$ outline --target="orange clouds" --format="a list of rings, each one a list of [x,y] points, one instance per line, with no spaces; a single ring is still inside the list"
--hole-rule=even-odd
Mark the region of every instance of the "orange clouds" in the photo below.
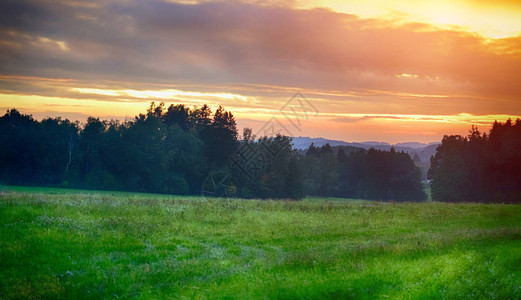
[[[521,24],[519,16],[521,9],[520,1],[510,0],[501,1],[487,0],[440,0],[436,1],[424,0],[399,0],[395,1],[379,0],[353,1],[345,0],[318,0],[314,1],[296,1],[296,6],[305,8],[326,7],[338,12],[354,14],[367,18],[392,19],[399,20],[403,22],[417,22],[431,24],[446,29],[457,29],[475,33],[492,38],[503,38],[521,35]]]
[[[300,91],[317,107],[323,118],[307,124],[310,134],[324,136],[333,134],[349,139],[342,131],[351,132],[359,128],[358,135],[405,138],[408,132],[417,137],[418,128],[438,139],[444,130],[468,127],[472,120],[460,117],[463,112],[476,116],[521,115],[521,36],[491,39],[465,27],[449,27],[422,22],[398,12],[382,17],[378,10],[387,11],[389,4],[374,0],[365,4],[328,1],[312,4],[331,8],[296,9],[291,5],[282,6],[230,1],[184,4],[160,1],[132,1],[100,2],[93,6],[78,5],[63,1],[22,1],[17,5],[7,2],[0,2],[0,107],[17,107],[22,104],[33,111],[55,111],[112,116],[142,112],[151,100],[173,103],[223,105],[236,113],[237,117],[256,124],[274,114],[294,92]],[[473,6],[465,2],[445,3],[399,1],[395,8],[409,7],[409,13],[436,12],[445,7],[447,14],[436,13],[466,20],[462,10],[450,8]],[[466,11],[480,21],[483,16],[476,11],[489,4],[484,3]],[[355,116],[356,122],[334,122],[345,115]],[[341,12],[369,14],[375,9],[371,18]],[[409,115],[426,117],[406,119]],[[500,12],[494,12],[492,24]],[[396,125],[393,132],[384,129]],[[504,8],[513,6],[505,1]],[[506,12],[505,19],[512,20]]]

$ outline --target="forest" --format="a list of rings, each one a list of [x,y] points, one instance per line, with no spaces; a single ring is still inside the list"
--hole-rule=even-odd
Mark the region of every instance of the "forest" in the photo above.
[[[411,200],[419,201],[427,199],[421,183],[420,172],[407,153],[358,149],[347,154],[343,149],[334,149],[327,144],[319,148],[312,145],[304,152],[293,149],[290,137],[278,135],[271,137],[256,137],[248,127],[239,135],[233,114],[220,107],[213,113],[208,105],[191,108],[181,104],[168,106],[152,103],[145,113],[140,114],[132,120],[123,122],[89,117],[85,124],[60,118],[46,118],[40,121],[13,108],[0,118],[0,182],[4,184],[52,186],[174,194],[190,194],[199,195],[205,191],[212,196],[271,199],[301,199],[307,195],[400,201]]]
[[[332,147],[328,144],[318,147],[312,145],[305,151],[294,150],[290,136],[257,137],[246,127],[240,136],[233,114],[220,106],[214,113],[208,105],[190,108],[181,104],[168,106],[152,103],[146,112],[124,122],[89,117],[84,124],[60,118],[46,118],[40,121],[13,108],[0,118],[0,183],[14,185],[31,185],[176,194],[185,194],[268,199],[301,199],[307,195],[389,201],[423,201],[427,199],[419,169],[407,153],[395,151],[368,150],[353,148]],[[480,202],[519,202],[521,197],[521,121],[517,120],[514,125],[510,120],[503,124],[495,121],[489,134],[481,134],[474,126],[468,137],[446,135],[431,162],[428,178],[431,184],[433,200],[451,202],[469,201]]]
[[[503,123],[495,121],[492,125],[489,133],[481,133],[474,125],[467,136],[453,135],[444,137],[436,153],[431,159],[431,166],[428,172],[428,177],[431,182],[433,200],[448,202],[470,202],[521,203],[521,120],[517,119],[514,123],[510,119]]]

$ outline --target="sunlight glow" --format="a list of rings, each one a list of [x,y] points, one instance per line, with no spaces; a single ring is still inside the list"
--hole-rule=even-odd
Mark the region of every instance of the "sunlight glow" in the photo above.
[[[411,74],[403,73],[395,76],[398,77],[413,78],[418,78],[418,75],[414,74]]]
[[[341,13],[354,14],[363,18],[379,18],[410,22],[418,22],[430,24],[443,28],[450,29],[458,28],[470,32],[474,32],[486,37],[497,39],[521,35],[521,20],[520,16],[521,8],[520,3],[512,2],[477,1],[463,0],[458,1],[444,0],[433,1],[425,0],[402,0],[396,1],[378,0],[356,1],[334,0],[324,0],[304,1],[296,1],[298,7],[303,8],[325,7]]]
[[[37,38],[40,43],[48,45],[57,46],[60,50],[65,51],[69,51],[70,49],[68,45],[65,41],[55,40],[45,37],[39,37]]]
[[[335,117],[333,120],[337,122],[355,122],[375,120],[379,121],[384,120],[397,122],[401,121],[408,122],[431,122],[450,123],[488,126],[496,120],[500,120],[504,121],[510,118],[516,119],[517,118],[521,118],[521,116],[501,115],[475,115],[467,113],[461,113],[456,115],[448,115],[408,114],[328,114],[327,117]]]
[[[353,141],[380,140],[390,142],[418,141],[423,142],[439,141],[444,134],[459,134],[466,135],[471,125],[479,125],[482,132],[486,132],[494,120],[504,121],[510,118],[515,119],[521,116],[509,115],[475,115],[467,113],[462,113],[454,115],[406,114],[391,114],[339,113],[330,110],[322,111],[318,117],[308,120],[302,120],[303,124],[298,134],[302,136],[316,136]],[[102,100],[94,98],[78,99],[63,97],[46,97],[42,96],[5,94],[0,94],[0,109],[5,110],[15,108],[26,114],[32,114],[35,118],[40,119],[47,117],[61,117],[84,122],[88,116],[99,117],[105,119],[132,120],[134,116],[144,112],[149,105],[148,100],[124,102],[108,99]],[[287,126],[291,126],[281,114],[279,110],[260,107],[241,107],[239,103],[236,107],[227,105],[224,109],[231,109],[237,121],[238,128],[251,127],[255,133],[264,126],[266,122],[274,117],[278,118]],[[104,95],[117,93],[102,90]],[[216,107],[212,105],[212,110],[215,111]]]
[[[170,99],[178,97],[193,97],[212,98],[229,99],[227,100],[235,99],[247,102],[248,98],[242,95],[227,93],[210,93],[187,91],[183,91],[174,89],[158,90],[128,90],[130,89],[122,90],[100,89],[88,88],[72,88],[71,91],[80,93],[118,97],[128,97],[142,99]]]

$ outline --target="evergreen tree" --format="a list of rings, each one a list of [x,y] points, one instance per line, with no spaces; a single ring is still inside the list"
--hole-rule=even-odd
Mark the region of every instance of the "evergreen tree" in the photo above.
[[[489,134],[481,134],[474,125],[467,137],[455,136],[445,137],[431,160],[431,166],[428,175],[431,182],[432,196],[434,200],[456,202],[464,201],[483,202],[516,203],[521,202],[521,160],[521,120],[516,120],[515,124],[509,119],[504,123],[494,122]]]

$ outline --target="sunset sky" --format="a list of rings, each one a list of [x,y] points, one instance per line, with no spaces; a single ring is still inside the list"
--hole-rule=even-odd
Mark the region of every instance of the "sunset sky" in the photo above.
[[[415,0],[317,1],[200,1],[193,0],[135,1],[131,0],[101,1],[36,0],[32,1],[2,0],[0,4],[0,109],[16,108],[37,118],[61,116],[84,122],[88,116],[125,120],[145,111],[151,101],[193,106],[207,103],[214,109],[220,105],[233,112],[240,127],[252,127],[256,132],[274,117],[293,136],[323,137],[348,141],[423,142],[439,141],[444,134],[466,134],[473,123],[483,131],[488,130],[491,122],[521,117],[521,1],[488,0],[430,1]],[[303,96],[302,101],[315,109],[306,114],[298,111],[298,127],[282,108],[298,91]]]

